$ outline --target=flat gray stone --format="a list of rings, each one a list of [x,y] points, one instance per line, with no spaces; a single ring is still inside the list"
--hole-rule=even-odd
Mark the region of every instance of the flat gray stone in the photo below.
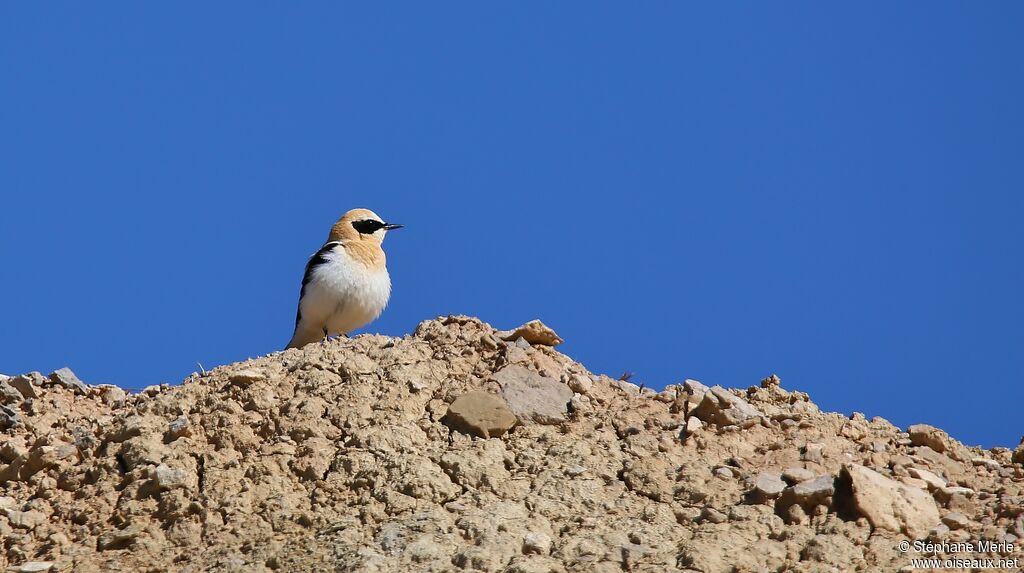
[[[41,386],[47,380],[40,372],[31,372],[29,373],[16,376],[6,381],[21,393],[25,399],[35,398],[39,395],[36,388]]]
[[[64,367],[52,372],[49,376],[50,381],[55,384],[71,390],[80,395],[87,395],[89,392],[89,387],[84,383],[68,368]]]

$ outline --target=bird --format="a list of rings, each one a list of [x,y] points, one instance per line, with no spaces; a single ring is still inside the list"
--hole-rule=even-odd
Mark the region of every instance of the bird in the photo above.
[[[323,341],[332,336],[342,336],[377,319],[386,306],[391,295],[391,283],[382,244],[387,232],[404,227],[399,224],[387,223],[371,210],[360,208],[348,211],[333,225],[326,241],[309,259],[303,275],[293,335],[286,348],[299,348],[312,342]]]

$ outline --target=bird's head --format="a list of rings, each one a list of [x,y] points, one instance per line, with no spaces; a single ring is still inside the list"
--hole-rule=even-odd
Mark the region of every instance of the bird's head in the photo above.
[[[387,231],[403,227],[398,224],[385,223],[377,214],[367,209],[360,208],[351,210],[344,214],[332,228],[328,241],[367,241],[382,244]]]

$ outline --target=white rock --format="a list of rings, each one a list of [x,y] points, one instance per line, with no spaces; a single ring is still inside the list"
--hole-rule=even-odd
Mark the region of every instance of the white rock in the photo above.
[[[26,562],[20,565],[9,568],[9,571],[17,573],[40,573],[51,570],[56,562],[50,561],[29,561],[31,562]]]

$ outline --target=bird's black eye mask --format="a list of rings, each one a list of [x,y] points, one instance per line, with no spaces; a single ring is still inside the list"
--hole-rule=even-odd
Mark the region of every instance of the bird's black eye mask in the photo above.
[[[359,234],[371,234],[387,226],[381,221],[370,219],[361,220],[352,222],[353,227]]]

